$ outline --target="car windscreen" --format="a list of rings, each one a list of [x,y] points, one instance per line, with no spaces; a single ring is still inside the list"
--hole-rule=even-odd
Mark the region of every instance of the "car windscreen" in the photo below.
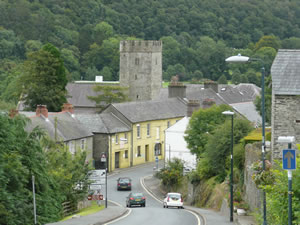
[[[119,182],[122,183],[130,183],[129,179],[120,179]]]
[[[141,193],[133,193],[132,196],[135,197],[143,197],[143,194]]]
[[[169,194],[168,196],[173,199],[180,199],[181,197],[181,195],[179,194]]]

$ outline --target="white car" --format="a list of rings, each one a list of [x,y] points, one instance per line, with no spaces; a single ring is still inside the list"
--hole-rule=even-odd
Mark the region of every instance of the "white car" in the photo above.
[[[183,208],[183,199],[180,193],[175,193],[171,192],[173,193],[168,193],[165,198],[163,202],[163,206],[164,208],[173,207]]]

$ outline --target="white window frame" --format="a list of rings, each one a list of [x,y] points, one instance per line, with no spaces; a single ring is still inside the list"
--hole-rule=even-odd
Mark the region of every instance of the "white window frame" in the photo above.
[[[80,145],[82,150],[86,149],[86,138],[82,139],[81,140]]]
[[[156,139],[160,139],[160,127],[157,127],[156,130]]]
[[[68,145],[70,153],[73,155],[75,154],[75,143],[73,141],[69,141]]]
[[[137,126],[137,138],[141,138],[141,133],[140,124],[135,125]]]
[[[115,144],[118,144],[118,140],[119,138],[118,134],[115,134]]]
[[[147,136],[150,137],[150,126],[151,126],[149,122],[147,125]]]

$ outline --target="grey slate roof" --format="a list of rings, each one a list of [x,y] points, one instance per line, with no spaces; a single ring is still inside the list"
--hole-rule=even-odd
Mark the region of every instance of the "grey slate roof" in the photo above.
[[[204,90],[204,85],[200,84],[186,84],[186,98],[190,100],[199,100],[201,107],[204,100],[207,99],[213,99],[217,105],[224,104],[231,104],[244,102],[255,101],[256,96],[260,95],[260,88],[253,84],[226,85],[218,85],[218,93],[209,88]],[[168,88],[162,88],[157,98],[158,99],[168,99]]]
[[[299,95],[300,93],[300,50],[296,50],[280,49],[277,54],[274,60],[271,68],[272,82],[272,91],[277,95]]]
[[[87,129],[91,132],[96,133],[110,133],[110,134],[122,132],[127,132],[131,130],[131,128],[129,127],[119,119],[112,113],[103,113],[101,114],[76,114],[76,118],[83,124],[84,124]]]
[[[262,121],[262,119],[258,112],[257,112],[254,104],[251,100],[251,102],[246,102],[230,104],[230,106],[234,108],[234,110],[235,110],[245,117],[250,121],[257,125],[261,125]]]
[[[27,126],[26,130],[31,130],[35,127],[38,126],[43,129],[48,133],[50,137],[54,139],[55,137],[55,118],[57,118],[57,135],[59,140],[67,141],[72,140],[84,138],[92,136],[93,134],[84,127],[76,117],[72,117],[72,115],[68,112],[61,112],[59,113],[50,113],[48,114],[48,118],[46,118],[42,116],[35,116],[29,117],[31,121]]]
[[[167,99],[147,101],[130,102],[122,103],[113,103],[108,107],[112,107],[126,117],[130,122],[134,123],[146,121],[165,119],[172,118],[180,117],[184,117],[187,112],[187,108],[186,103],[182,99],[176,98],[169,98]],[[108,110],[106,109],[104,112]]]
[[[68,102],[77,107],[95,107],[95,102],[88,99],[87,96],[97,96],[97,93],[93,91],[93,87],[96,85],[92,83],[68,83],[66,87],[67,93],[68,91],[68,96],[67,98]]]

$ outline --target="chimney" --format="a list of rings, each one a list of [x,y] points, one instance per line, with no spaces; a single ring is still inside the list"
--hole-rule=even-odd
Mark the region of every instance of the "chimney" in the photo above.
[[[193,112],[199,109],[200,107],[200,102],[197,100],[189,100],[189,102],[187,104],[187,116],[190,117],[192,116]]]
[[[174,83],[172,84],[173,83],[169,84],[168,89],[168,97],[171,98],[175,97],[186,98],[186,86],[181,83]]]
[[[208,99],[205,99],[202,103],[204,110],[206,108],[210,108],[211,106],[215,104],[215,103],[214,99],[206,98]]]
[[[62,108],[62,112],[71,112],[69,113],[74,114],[74,109],[72,104],[68,103],[64,103]]]
[[[204,88],[206,89],[210,88],[217,93],[218,93],[218,83],[217,83],[213,81],[208,81],[204,82]]]
[[[36,116],[38,116],[42,115],[46,118],[48,118],[48,110],[46,105],[37,105],[36,112]]]
[[[20,113],[19,112],[17,109],[11,109],[9,113],[10,118],[13,118]]]

